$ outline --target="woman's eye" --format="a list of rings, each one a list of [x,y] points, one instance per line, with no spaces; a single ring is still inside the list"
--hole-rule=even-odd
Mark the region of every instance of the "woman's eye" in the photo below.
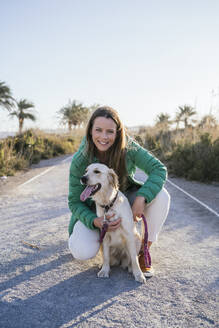
[[[100,173],[100,171],[98,170],[94,170],[95,175],[96,174]]]

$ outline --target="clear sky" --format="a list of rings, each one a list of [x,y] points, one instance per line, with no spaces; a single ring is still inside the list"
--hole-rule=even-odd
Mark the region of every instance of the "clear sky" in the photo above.
[[[153,124],[157,115],[162,112],[167,113],[174,117],[177,107],[186,104],[196,107],[199,117],[209,113],[211,106],[213,115],[219,118],[219,0],[211,0],[109,0],[0,0],[0,80],[5,82],[11,88],[15,99],[24,98],[33,102],[38,113],[38,121],[31,126],[43,128],[56,128],[58,123],[55,113],[71,99],[79,101],[88,107],[94,104],[109,105],[117,109],[126,126],[144,125]],[[15,118],[9,119],[6,112],[0,109],[0,131],[16,130],[18,124]]]

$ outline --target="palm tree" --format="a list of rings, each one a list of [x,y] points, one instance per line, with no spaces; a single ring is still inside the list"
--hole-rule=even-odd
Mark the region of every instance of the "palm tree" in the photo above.
[[[19,124],[19,134],[23,133],[22,132],[24,121],[26,119],[33,120],[31,121],[36,121],[36,116],[32,113],[34,112],[29,111],[30,108],[34,108],[34,104],[31,102],[29,102],[25,99],[21,99],[18,103],[16,100],[17,109],[10,113],[9,114],[10,117],[16,116],[18,118]]]
[[[73,123],[72,125],[72,112],[70,107],[66,106],[62,108],[61,108],[58,113],[62,115],[61,118],[61,123],[65,125],[66,123],[68,126],[69,133],[71,131]]]
[[[176,117],[175,122],[177,122],[179,124],[180,121],[184,123],[184,128],[187,128],[189,125],[189,121],[191,117],[197,114],[196,110],[191,106],[187,105],[183,105],[185,106],[179,106],[178,109],[179,110],[176,114]],[[195,120],[192,120],[192,122],[195,122]]]
[[[89,111],[88,108],[85,107],[81,104],[83,103],[78,103],[78,105],[76,101],[74,101],[71,103],[72,117],[72,123],[75,127],[84,123],[87,119]]]
[[[170,119],[170,115],[166,113],[161,113],[157,115],[156,120],[156,126],[162,130],[168,130],[170,125],[172,124],[172,121]]]
[[[12,96],[12,94],[10,88],[4,83],[6,82],[0,82],[0,107],[2,107],[10,111],[13,106],[14,106],[13,102],[14,100]]]
[[[176,124],[176,130],[178,130],[180,122],[181,122],[181,114],[180,113],[176,113],[175,120],[174,121]]]
[[[89,110],[80,103],[78,103],[74,100],[73,102],[69,101],[69,103],[58,111],[58,113],[61,117],[61,121],[64,125],[67,124],[68,126],[68,130],[71,131],[73,126],[75,126],[75,127],[80,125],[86,121],[88,116]]]

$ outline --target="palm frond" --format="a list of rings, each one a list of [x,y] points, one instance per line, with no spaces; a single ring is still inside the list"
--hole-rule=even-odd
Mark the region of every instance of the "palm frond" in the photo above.
[[[2,107],[10,111],[11,109],[14,105],[14,97],[13,99],[12,94],[10,88],[4,83],[6,82],[0,82],[0,107]]]

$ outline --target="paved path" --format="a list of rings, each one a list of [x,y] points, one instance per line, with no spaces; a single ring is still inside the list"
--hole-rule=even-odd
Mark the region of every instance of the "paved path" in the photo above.
[[[219,218],[194,200],[167,182],[166,187],[171,195],[172,200],[170,212],[158,243],[152,247],[151,253],[156,274],[153,278],[147,280],[147,285],[138,284],[129,273],[119,268],[112,268],[110,279],[98,279],[96,275],[100,261],[100,256],[86,262],[75,261],[69,253],[67,246],[67,229],[70,213],[67,205],[69,158],[65,157],[42,162],[31,170],[0,184],[0,328],[27,328],[90,327],[152,327],[156,328],[177,327],[217,327],[219,310],[217,301],[218,279],[218,244]],[[189,182],[181,179],[169,179],[173,182],[206,204],[219,214],[219,187],[215,186]]]

